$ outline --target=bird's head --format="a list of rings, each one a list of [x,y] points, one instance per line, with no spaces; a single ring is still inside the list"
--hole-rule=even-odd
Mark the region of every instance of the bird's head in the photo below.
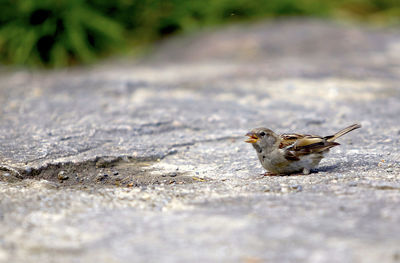
[[[245,142],[250,143],[256,148],[260,147],[263,149],[267,149],[272,148],[273,145],[277,142],[278,138],[278,137],[272,130],[265,128],[255,128],[246,134],[247,137],[248,135],[248,139],[245,140]]]

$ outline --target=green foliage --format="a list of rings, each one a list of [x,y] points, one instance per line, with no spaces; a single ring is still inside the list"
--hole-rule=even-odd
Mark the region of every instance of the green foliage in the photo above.
[[[82,0],[60,0],[56,1],[48,0],[23,0],[19,1],[3,0],[0,13],[0,59],[4,62],[15,64],[30,65],[64,66],[76,62],[90,62],[100,53],[115,45],[123,43],[123,26],[86,3]]]
[[[55,67],[91,62],[100,56],[124,50],[124,47],[146,43],[179,32],[189,32],[203,27],[244,20],[252,20],[266,17],[289,16],[312,16],[338,18],[343,17],[381,23],[398,23],[400,15],[400,0],[251,0],[86,0],[0,0],[0,62],[10,64]]]

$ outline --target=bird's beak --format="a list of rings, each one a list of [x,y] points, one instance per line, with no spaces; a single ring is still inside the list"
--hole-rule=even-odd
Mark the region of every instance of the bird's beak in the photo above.
[[[257,136],[254,132],[250,132],[245,135],[249,137],[249,138],[245,140],[245,142],[250,143],[255,143],[257,142],[259,138]]]

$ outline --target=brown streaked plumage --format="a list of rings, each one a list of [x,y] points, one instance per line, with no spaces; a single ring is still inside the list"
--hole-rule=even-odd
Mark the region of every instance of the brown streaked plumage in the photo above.
[[[249,137],[246,142],[251,143],[256,150],[259,160],[264,168],[271,173],[276,174],[288,174],[302,171],[305,174],[309,174],[311,169],[315,168],[329,150],[331,148],[340,144],[334,141],[338,138],[351,131],[362,127],[358,124],[354,124],[341,130],[333,135],[326,136],[324,137],[315,135],[291,134],[284,134],[278,135],[269,129],[265,128],[256,128],[245,135]]]

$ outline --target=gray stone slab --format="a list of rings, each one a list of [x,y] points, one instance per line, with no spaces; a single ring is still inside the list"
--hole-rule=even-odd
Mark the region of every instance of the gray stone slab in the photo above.
[[[88,68],[51,72],[2,71],[0,81],[0,261],[10,262],[280,262],[398,262],[400,258],[400,121],[400,70],[400,31],[393,29],[369,29],[318,21],[294,20],[229,27],[166,41],[140,62],[119,61]],[[279,132],[301,132],[327,135],[355,122],[361,123],[363,128],[346,135],[322,162],[318,171],[307,176],[260,176],[263,171],[251,146],[243,142],[243,136],[251,127],[266,126]]]

